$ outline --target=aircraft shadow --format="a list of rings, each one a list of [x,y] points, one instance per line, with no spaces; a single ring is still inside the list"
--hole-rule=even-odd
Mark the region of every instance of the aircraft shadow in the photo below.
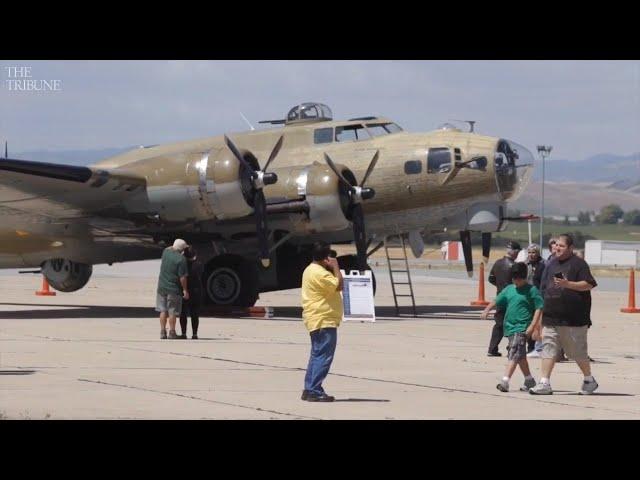
[[[412,307],[401,306],[398,315],[394,306],[380,306],[376,307],[376,318],[379,319],[399,321],[400,320],[427,319],[442,319],[444,318],[458,320],[481,320],[479,315],[483,308],[463,305],[416,305],[416,316],[414,316]],[[274,316],[278,319],[284,319],[289,318],[300,319],[302,315],[302,308],[295,306],[285,306],[281,307],[274,307]]]
[[[18,319],[22,320],[37,319],[53,319],[94,318],[98,319],[103,318],[156,318],[158,314],[153,307],[140,307],[96,306],[52,305],[48,304],[43,307],[58,307],[56,308],[42,308],[43,304],[16,304],[0,303],[0,305],[19,306],[23,307],[27,306],[40,307],[32,310],[0,311],[0,319]]]
[[[0,375],[29,375],[33,374],[37,371],[35,370],[0,370]]]
[[[146,307],[77,305],[10,303],[0,303],[5,306],[38,307],[33,309],[10,311],[0,311],[0,319],[14,319],[18,320],[37,319],[54,319],[93,318],[97,319],[106,318],[156,318],[158,315],[153,306]],[[395,306],[384,306],[376,307],[376,315],[377,319],[393,320],[432,319],[479,320],[479,307],[443,305],[416,305],[416,314],[415,318],[411,308],[401,307],[400,316],[396,315]],[[302,316],[302,308],[298,306],[274,307],[274,318],[265,320],[285,321],[290,320],[299,320]],[[205,310],[200,313],[200,318],[221,317],[227,317],[224,315],[207,314]],[[234,318],[253,318],[238,316]]]

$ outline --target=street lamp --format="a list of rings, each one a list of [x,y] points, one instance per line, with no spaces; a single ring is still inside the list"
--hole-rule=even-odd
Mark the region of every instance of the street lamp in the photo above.
[[[541,202],[540,225],[540,248],[543,248],[543,233],[544,211],[544,198],[545,176],[545,160],[550,154],[552,150],[552,146],[537,145],[537,150],[542,160],[542,187]]]

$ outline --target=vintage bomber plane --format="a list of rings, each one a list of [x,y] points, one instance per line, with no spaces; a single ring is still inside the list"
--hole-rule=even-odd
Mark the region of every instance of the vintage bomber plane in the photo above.
[[[390,119],[370,116],[335,122],[327,105],[306,102],[291,109],[285,119],[264,121],[275,127],[160,146],[142,147],[85,167],[0,158],[0,268],[39,267],[53,288],[66,292],[76,291],[88,283],[94,264],[121,262],[159,258],[163,248],[178,236],[195,245],[204,264],[205,303],[221,305],[254,305],[260,292],[300,287],[302,272],[310,260],[310,246],[319,238],[335,244],[355,241],[357,254],[338,258],[343,268],[365,270],[370,247],[390,235],[408,234],[414,255],[422,254],[422,231],[459,230],[467,261],[467,271],[472,274],[470,231],[482,231],[483,255],[488,257],[491,233],[503,229],[507,200],[516,198],[530,179],[533,157],[526,148],[504,139],[462,131],[449,125],[428,133],[409,134]]]

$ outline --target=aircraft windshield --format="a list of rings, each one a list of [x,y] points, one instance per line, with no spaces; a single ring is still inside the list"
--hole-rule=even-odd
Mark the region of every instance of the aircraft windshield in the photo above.
[[[370,134],[375,137],[395,133],[402,131],[401,127],[394,123],[374,123],[370,124],[366,124],[367,129],[368,129]]]

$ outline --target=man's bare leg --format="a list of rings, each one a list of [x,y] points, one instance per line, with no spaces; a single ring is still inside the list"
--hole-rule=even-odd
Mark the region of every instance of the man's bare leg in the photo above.
[[[167,312],[164,312],[164,311],[160,313],[160,317],[159,318],[160,322],[161,330],[166,330],[167,318]]]

